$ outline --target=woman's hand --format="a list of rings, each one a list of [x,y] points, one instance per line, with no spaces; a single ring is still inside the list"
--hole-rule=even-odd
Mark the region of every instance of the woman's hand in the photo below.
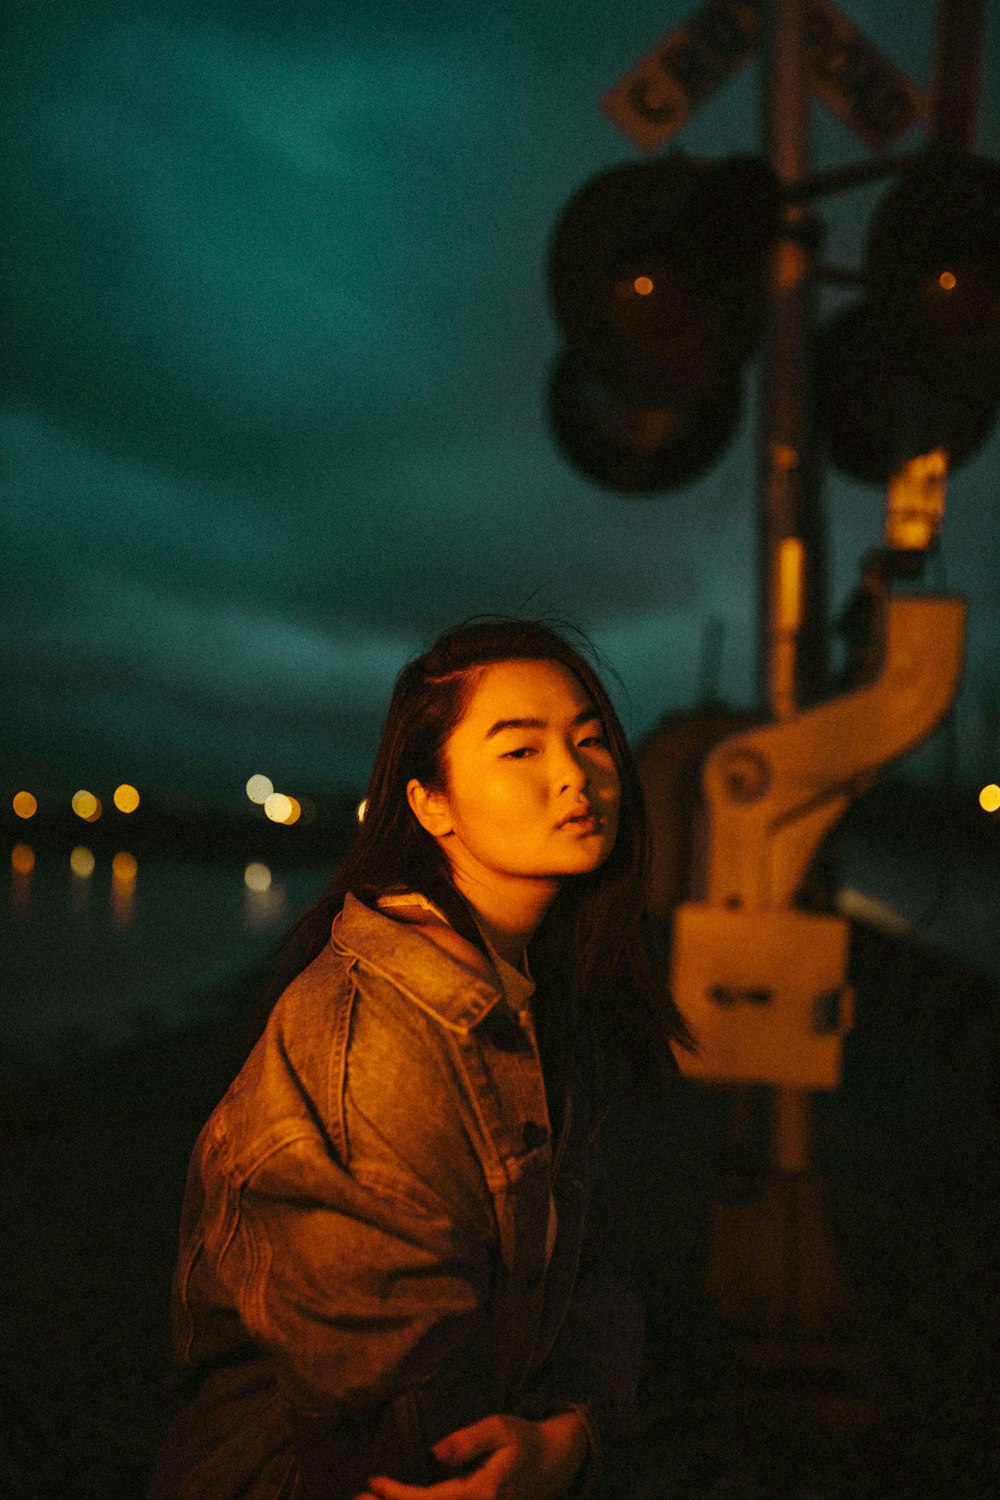
[[[582,1418],[574,1411],[535,1421],[512,1416],[493,1416],[449,1435],[431,1450],[445,1467],[464,1470],[461,1476],[426,1486],[407,1485],[382,1476],[370,1478],[366,1492],[357,1500],[556,1500],[567,1493],[586,1458],[589,1442]]]

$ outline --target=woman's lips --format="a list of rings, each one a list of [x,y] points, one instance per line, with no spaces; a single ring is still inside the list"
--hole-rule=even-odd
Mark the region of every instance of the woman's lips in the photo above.
[[[573,815],[561,821],[557,826],[560,830],[570,831],[580,834],[596,833],[603,825],[604,819],[597,813],[590,811]]]

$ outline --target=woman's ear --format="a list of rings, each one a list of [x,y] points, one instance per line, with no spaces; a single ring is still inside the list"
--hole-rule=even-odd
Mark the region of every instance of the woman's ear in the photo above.
[[[415,777],[408,782],[406,792],[408,803],[421,827],[435,838],[447,837],[453,830],[447,796],[442,792],[429,791]]]

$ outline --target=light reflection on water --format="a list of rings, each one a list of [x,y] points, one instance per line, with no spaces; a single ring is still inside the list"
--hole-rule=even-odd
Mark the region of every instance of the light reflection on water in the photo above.
[[[251,889],[244,880],[246,861],[206,863],[148,855],[136,861],[124,850],[115,858],[98,854],[92,863],[79,857],[72,868],[68,851],[34,850],[26,842],[10,853],[0,958],[0,1062],[5,1069],[80,1061],[123,1040],[182,1025],[210,1008],[210,995],[271,954],[288,925],[326,880],[329,868],[307,867],[273,871],[267,889]]]
[[[253,966],[265,963],[289,924],[327,880],[333,864],[273,870],[257,861],[201,862],[146,855],[132,865],[128,852],[75,859],[75,873],[67,850],[35,849],[25,840],[12,846],[7,857],[7,892],[0,891],[0,1075],[28,1065],[57,1065],[84,1058],[122,1041],[179,1026],[212,1010],[213,995]],[[934,856],[903,851],[860,828],[835,837],[835,865],[843,910],[868,921],[876,907],[891,915],[913,943],[926,943],[1000,978],[1000,923],[997,919],[997,875],[993,845],[984,851],[949,846],[943,831]]]

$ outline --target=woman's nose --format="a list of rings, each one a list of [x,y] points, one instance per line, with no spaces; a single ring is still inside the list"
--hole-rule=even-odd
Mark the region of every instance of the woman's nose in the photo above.
[[[557,779],[560,791],[572,788],[585,789],[588,784],[589,768],[585,760],[577,755],[572,751],[567,751],[565,756],[557,771]]]

